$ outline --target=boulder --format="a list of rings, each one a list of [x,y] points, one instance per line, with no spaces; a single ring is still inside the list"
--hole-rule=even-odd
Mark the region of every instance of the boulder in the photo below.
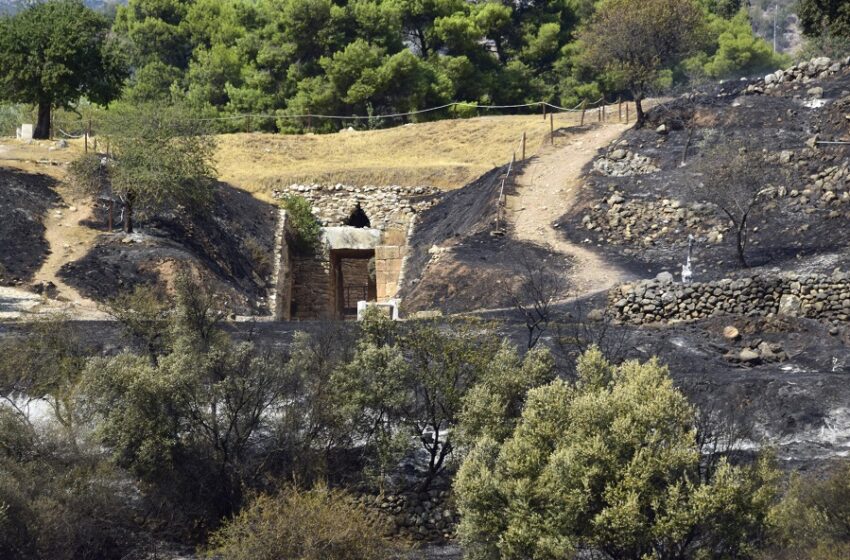
[[[662,284],[672,284],[674,280],[673,275],[669,272],[665,271],[660,273],[656,276],[656,281]]]
[[[750,365],[755,365],[761,361],[761,357],[758,352],[748,348],[744,348],[738,355],[738,360],[742,363]]]
[[[780,299],[778,311],[779,315],[790,317],[799,317],[802,310],[802,300],[797,296],[789,294],[783,294]]]
[[[812,98],[818,99],[822,98],[824,93],[824,89],[821,87],[816,87],[812,88],[807,91],[807,95]]]
[[[730,325],[731,326],[726,326],[723,330],[723,337],[728,340],[734,341],[740,339],[740,334],[739,330],[735,327]]]

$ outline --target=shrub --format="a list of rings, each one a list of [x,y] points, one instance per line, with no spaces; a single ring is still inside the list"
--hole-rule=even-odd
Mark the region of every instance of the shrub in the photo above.
[[[832,470],[826,478],[821,480],[811,475],[807,476],[793,475],[783,500],[770,512],[775,532],[773,542],[775,548],[768,558],[805,558],[815,560],[831,558],[847,558],[850,551],[850,462],[845,462]]]
[[[69,164],[69,175],[74,186],[83,192],[93,196],[97,196],[103,193],[108,186],[108,174],[106,166],[101,156],[94,153],[90,153],[81,156]]]
[[[251,236],[247,236],[243,241],[243,246],[255,268],[256,273],[262,278],[267,278],[272,274],[273,270],[272,260],[269,257],[269,251],[263,247],[257,239]]]
[[[572,557],[579,550],[597,550],[612,558],[654,558],[658,560],[751,557],[762,540],[778,474],[767,459],[749,467],[736,467],[721,459],[710,469],[702,462],[695,432],[696,412],[674,386],[666,369],[654,360],[644,364],[633,361],[616,368],[606,361],[595,348],[580,357],[578,382],[572,385],[559,380],[529,392],[523,414],[512,436],[502,444],[485,434],[459,470],[455,486],[461,518],[458,531],[469,558],[554,560]]]
[[[449,108],[450,117],[455,118],[464,119],[473,118],[478,116],[478,102],[465,102],[462,104],[454,105]]]
[[[275,496],[260,495],[239,514],[212,536],[209,555],[227,560],[275,560],[284,558],[290,560],[379,560],[390,557],[392,546],[384,537],[381,524],[344,492],[321,487],[306,491],[289,487]]]
[[[295,236],[291,241],[294,251],[304,254],[313,252],[318,248],[321,234],[321,225],[313,214],[311,203],[306,199],[298,195],[289,195],[282,200],[282,207],[287,211]]]

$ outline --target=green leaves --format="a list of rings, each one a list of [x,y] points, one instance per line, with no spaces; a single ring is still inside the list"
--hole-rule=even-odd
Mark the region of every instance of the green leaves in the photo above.
[[[489,436],[482,437],[459,471],[455,486],[462,518],[458,533],[475,558],[526,558],[553,559],[567,557],[579,549],[598,549],[615,558],[695,558],[700,550],[731,557],[747,556],[764,530],[767,512],[775,495],[776,471],[768,462],[749,468],[732,466],[721,459],[718,468],[707,474],[701,472],[700,455],[695,436],[695,411],[674,387],[666,369],[654,360],[647,363],[628,362],[618,367],[610,366],[595,348],[579,359],[579,382],[574,386],[558,380],[529,392],[519,423],[502,445]]]
[[[33,103],[39,102],[68,107],[84,96],[97,103],[106,103],[116,97],[126,73],[107,36],[108,24],[104,17],[85,7],[82,2],[75,0],[53,0],[43,3],[38,3],[14,16],[0,19],[0,66],[3,70],[0,80],[0,97],[14,102]]]

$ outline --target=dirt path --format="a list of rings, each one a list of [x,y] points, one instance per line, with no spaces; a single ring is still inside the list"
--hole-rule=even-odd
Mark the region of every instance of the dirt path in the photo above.
[[[555,146],[545,144],[523,171],[516,182],[518,199],[513,204],[514,235],[521,240],[548,246],[554,252],[572,257],[575,263],[569,274],[571,295],[578,297],[609,289],[626,278],[626,272],[586,248],[567,241],[554,225],[572,206],[582,185],[581,174],[583,167],[596,155],[597,150],[608,145],[628,129],[628,125],[607,124],[594,126],[587,130],[569,131],[563,136],[556,137]]]
[[[68,312],[87,316],[100,315],[95,302],[84,297],[76,290],[62,281],[57,274],[63,264],[80,259],[88,252],[99,232],[82,225],[79,221],[91,218],[92,208],[90,200],[85,197],[81,197],[72,192],[64,185],[59,184],[57,191],[64,200],[66,207],[55,207],[50,210],[45,218],[45,237],[50,247],[50,253],[39,271],[34,275],[33,283],[52,282],[56,287],[56,299],[63,303]]]

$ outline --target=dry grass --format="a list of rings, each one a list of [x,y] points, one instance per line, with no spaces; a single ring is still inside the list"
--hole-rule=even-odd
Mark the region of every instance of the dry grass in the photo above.
[[[522,132],[528,134],[527,149],[530,155],[548,138],[550,124],[539,115],[486,117],[463,120],[448,120],[404,126],[385,130],[349,132],[325,135],[311,135],[233,134],[220,136],[217,164],[221,179],[263,198],[267,198],[275,187],[295,183],[333,183],[412,186],[429,185],[444,189],[458,188],[497,166],[506,164],[514,151],[518,151]],[[577,123],[578,116],[574,114],[555,114],[555,128],[571,126]]]

